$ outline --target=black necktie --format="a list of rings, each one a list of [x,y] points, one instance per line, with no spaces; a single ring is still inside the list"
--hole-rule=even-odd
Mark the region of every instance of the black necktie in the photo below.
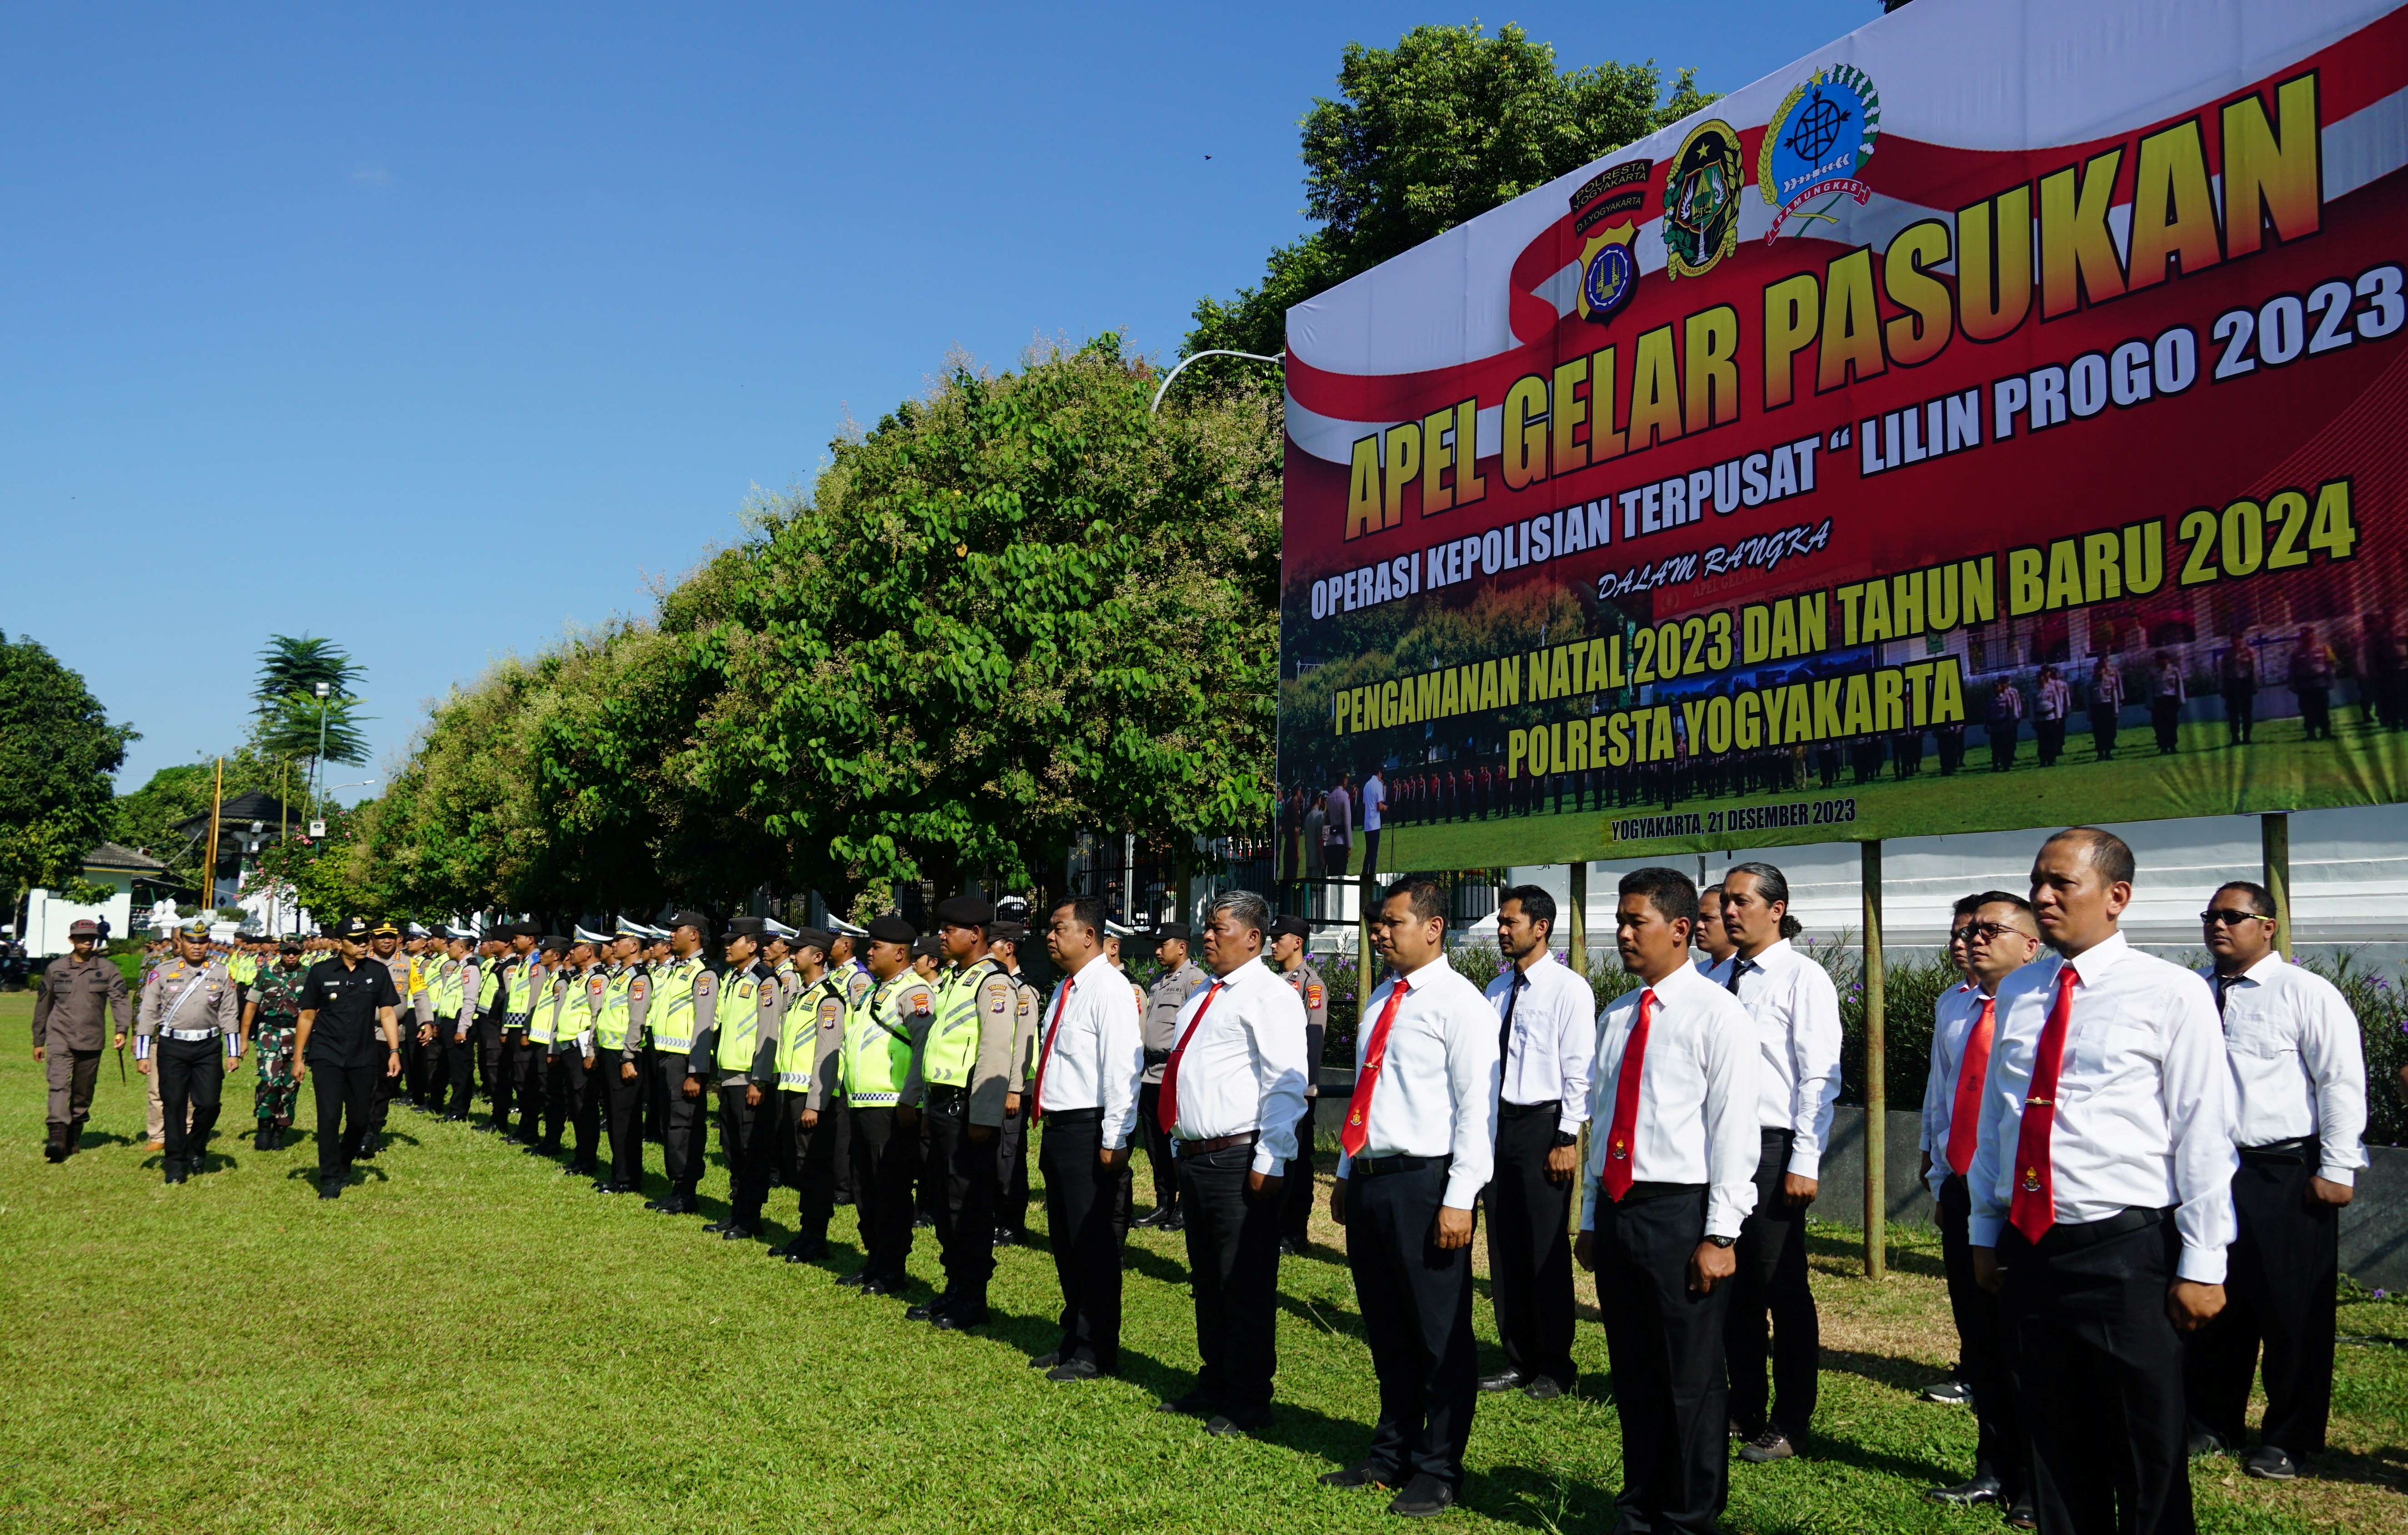
[[[1752,961],[1735,958],[1730,975],[1727,983],[1727,989],[1734,997],[1740,995],[1740,982],[1742,975],[1755,967]]]
[[[1528,985],[1526,973],[1517,969],[1508,995],[1508,1005],[1501,1018],[1499,1039],[1500,1071],[1510,1064],[1509,1056],[1512,1029],[1512,1021],[1520,991]]]
[[[2215,1000],[2220,1018],[2225,1013],[2229,989],[2232,983],[2233,978],[2218,975],[2215,981]]]

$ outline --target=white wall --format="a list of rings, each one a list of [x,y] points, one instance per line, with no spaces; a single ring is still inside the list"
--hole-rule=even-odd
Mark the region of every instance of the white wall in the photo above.
[[[132,906],[130,894],[121,890],[103,904],[88,905],[64,901],[46,889],[36,887],[29,895],[26,943],[29,956],[36,958],[50,957],[69,952],[68,928],[76,920],[108,920],[111,939],[126,938],[132,927]]]

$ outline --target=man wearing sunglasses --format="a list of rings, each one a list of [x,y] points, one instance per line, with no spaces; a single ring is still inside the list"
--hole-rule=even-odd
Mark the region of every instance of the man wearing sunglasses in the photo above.
[[[2268,1401],[2259,1445],[2243,1456],[2243,1469],[2253,1477],[2287,1482],[2297,1476],[2299,1459],[2323,1450],[2333,1370],[2339,1209],[2352,1200],[2354,1170],[2368,1164],[2361,1141],[2366,1117],[2366,1077],[2358,1022],[2339,990],[2315,972],[2289,963],[2275,950],[2276,905],[2265,887],[2236,881],[2219,888],[2201,915],[2203,938],[2214,962],[2201,971],[2214,990],[2234,1084],[2240,1164],[2230,1186],[2238,1234],[2229,1252],[2226,1310],[2190,1341],[2186,1370],[2193,1451],[2239,1450],[2260,1341]]]

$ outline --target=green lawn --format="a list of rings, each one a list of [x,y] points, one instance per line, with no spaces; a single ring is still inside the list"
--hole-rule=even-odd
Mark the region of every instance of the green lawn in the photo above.
[[[2229,748],[2220,721],[2186,724],[2173,755],[2157,754],[2151,731],[2129,711],[2112,761],[2099,762],[2084,719],[2056,768],[2040,769],[2034,742],[2023,740],[2013,770],[1995,774],[1977,726],[1960,772],[1942,778],[1935,751],[1927,746],[1920,775],[1901,781],[1890,776],[1858,786],[1847,770],[1830,791],[1813,774],[1805,789],[1660,804],[1389,827],[1383,833],[1381,862],[1387,870],[1455,868],[1647,856],[1728,847],[1760,847],[2061,825],[2077,821],[2106,823],[2386,802],[2408,797],[2408,733],[2366,729],[2352,705],[2331,741],[2306,741],[2297,718],[2263,723],[2247,748]],[[1855,821],[1711,836],[1614,842],[1610,823],[1617,818],[1834,799],[1855,800]]]
[[[0,1528],[27,1531],[342,1532],[994,1529],[1233,1531],[1393,1528],[1375,1497],[1322,1490],[1312,1477],[1360,1454],[1373,1386],[1345,1269],[1330,1247],[1283,1268],[1278,1424],[1266,1439],[1222,1442],[1151,1407],[1187,1384],[1195,1356],[1178,1237],[1142,1233],[1129,1247],[1125,1379],[1065,1389],[1047,1384],[1022,1361],[1050,1341],[1053,1272],[1042,1249],[1004,1253],[991,1334],[942,1336],[903,1321],[898,1301],[853,1298],[824,1269],[789,1267],[588,1188],[489,1139],[401,1111],[395,1145],[339,1204],[314,1200],[311,1142],[266,1155],[226,1135],[222,1171],[167,1189],[140,1139],[141,1097],[107,1065],[89,1150],[56,1169],[40,1160],[41,1080],[22,1046],[29,1004],[10,996],[0,1010],[0,1258],[9,1277],[0,1365],[15,1386],[0,1426]],[[1741,1531],[1991,1531],[1993,1516],[1952,1516],[1919,1501],[1919,1488],[1967,1469],[1971,1417],[1913,1398],[1953,1353],[1928,1237],[1900,1245],[1897,1275],[1879,1287],[1850,1276],[1846,1232],[1817,1237],[1828,1363],[1813,1456],[1734,1472],[1730,1527]],[[1469,1505],[1454,1528],[1598,1530],[1608,1513],[1618,1443],[1594,1316],[1582,1327],[1580,1395],[1555,1404],[1484,1399],[1471,1445]],[[2383,1486],[2408,1456],[2408,1352],[2372,1344],[2344,1349],[2340,1478],[2281,1489],[2238,1482],[2228,1460],[2201,1468],[2202,1524],[2214,1532],[2401,1527],[2403,1500]],[[2408,1339],[2408,1313],[2373,1304],[2351,1309],[2343,1330]],[[924,1281],[935,1269],[924,1241],[911,1267]],[[248,1115],[248,1088],[231,1097],[236,1129]]]

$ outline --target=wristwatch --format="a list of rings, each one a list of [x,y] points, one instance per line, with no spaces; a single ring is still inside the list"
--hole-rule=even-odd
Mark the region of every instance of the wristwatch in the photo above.
[[[1576,1145],[1578,1140],[1577,1136],[1558,1130],[1555,1135],[1552,1144],[1555,1149]]]
[[[1708,1235],[1705,1240],[1719,1248],[1728,1249],[1734,1245],[1736,1237],[1714,1235]]]

